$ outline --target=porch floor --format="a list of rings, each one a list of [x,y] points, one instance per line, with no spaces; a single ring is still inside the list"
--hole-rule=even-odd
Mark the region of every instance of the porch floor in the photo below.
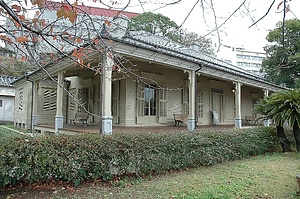
[[[187,132],[187,126],[181,126],[177,127],[171,126],[161,126],[131,127],[127,127],[113,126],[112,131],[113,134],[118,133],[143,133],[150,132],[154,133],[165,132],[176,132],[180,131]],[[69,134],[86,133],[99,133],[100,131],[100,126],[98,125],[88,125],[90,126],[82,125],[73,125],[65,124],[63,129],[59,129],[60,134],[61,133]],[[208,129],[223,130],[227,129],[234,128],[234,125],[202,125],[197,127],[198,131],[200,129]],[[42,133],[47,132],[54,132],[54,126],[52,125],[36,125],[34,129],[38,132]],[[248,125],[244,127],[251,127]]]

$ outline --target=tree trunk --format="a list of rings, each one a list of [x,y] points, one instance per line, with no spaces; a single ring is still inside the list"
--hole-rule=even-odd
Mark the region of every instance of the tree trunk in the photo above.
[[[293,126],[294,140],[295,138],[297,152],[300,152],[300,129],[297,121],[295,121],[293,125]]]
[[[275,128],[277,128],[277,133],[280,140],[280,142],[283,152],[289,152],[293,151],[291,149],[290,143],[285,134],[283,126],[279,126],[279,125]]]

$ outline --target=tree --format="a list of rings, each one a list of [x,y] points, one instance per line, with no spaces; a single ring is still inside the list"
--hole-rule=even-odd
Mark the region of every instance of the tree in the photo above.
[[[14,53],[10,50],[0,47],[0,75],[13,76],[14,76],[18,77],[23,75],[26,73],[27,67],[24,63],[25,62],[19,61],[17,60]]]
[[[178,42],[184,45],[189,46],[195,46],[205,53],[213,55],[214,53],[214,49],[212,45],[212,41],[211,40],[204,37],[199,36],[198,34],[193,32],[183,31],[181,34],[180,38]]]
[[[266,58],[262,64],[262,69],[266,74],[267,79],[279,85],[284,85],[291,88],[299,86],[300,68],[300,20],[293,19],[295,20],[287,20],[284,24],[280,22],[277,28],[269,32],[266,39],[271,43],[264,48],[267,54]]]
[[[283,126],[287,122],[293,129],[294,137],[296,144],[296,148],[299,153],[300,151],[300,130],[299,126],[300,122],[300,90],[286,90],[276,93],[275,93],[264,99],[262,99],[256,104],[255,109],[256,112],[264,115],[261,119],[266,120],[272,119],[276,123],[278,136],[280,138],[280,142],[284,152],[290,151],[290,147],[289,142],[286,137]]]
[[[162,36],[169,38],[171,40],[187,46],[195,46],[200,50],[209,54],[214,54],[214,50],[211,44],[212,44],[211,40],[200,36],[196,33],[192,32],[188,32],[188,31],[180,28],[175,22],[171,20],[167,17],[160,14],[155,14],[150,12],[146,12],[135,17],[133,17],[129,25],[129,30],[138,31],[143,31]]]
[[[168,38],[172,40],[177,41],[179,36],[178,31],[179,27],[175,22],[171,20],[167,17],[162,15],[163,14],[156,14],[149,12],[147,12],[132,18],[131,22],[129,24],[129,30],[137,31],[141,31],[141,30],[154,34],[160,35]]]

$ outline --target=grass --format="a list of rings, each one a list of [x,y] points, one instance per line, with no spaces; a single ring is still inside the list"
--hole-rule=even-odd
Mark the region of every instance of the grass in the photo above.
[[[153,198],[157,199],[162,198],[199,199],[237,198],[276,199],[300,198],[296,193],[299,189],[295,177],[300,171],[300,153],[278,153],[274,154],[259,156],[243,160],[228,162],[209,167],[200,167],[196,169],[191,169],[186,171],[167,173],[165,175],[153,176],[148,179],[137,179],[133,180],[128,178],[117,180],[113,182],[114,186],[103,183],[86,183],[74,189],[67,186],[53,186],[42,189],[25,189],[13,190],[5,193],[3,197],[16,198],[87,198],[91,199],[102,198],[124,199],[128,198]]]
[[[11,131],[3,127],[7,127],[11,128],[10,127],[9,125],[0,125],[0,138],[11,137],[16,137],[20,138],[25,136],[24,135],[17,133],[13,131]]]

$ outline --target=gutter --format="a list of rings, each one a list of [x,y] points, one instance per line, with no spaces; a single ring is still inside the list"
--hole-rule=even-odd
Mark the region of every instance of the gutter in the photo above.
[[[34,81],[33,81],[29,79],[29,75],[27,73],[26,76],[27,81],[31,82],[31,90],[32,88],[31,93],[31,107],[30,120],[30,125],[31,123],[30,131],[32,135],[33,129],[33,102],[34,98],[33,100],[34,92]]]

